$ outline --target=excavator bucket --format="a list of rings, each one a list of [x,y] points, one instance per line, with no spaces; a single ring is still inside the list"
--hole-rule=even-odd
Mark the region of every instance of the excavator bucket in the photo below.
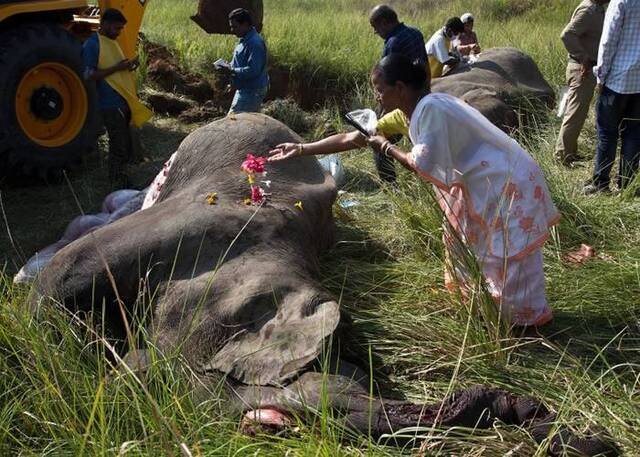
[[[228,16],[231,11],[237,8],[244,8],[250,12],[256,29],[260,32],[262,28],[263,18],[263,4],[262,0],[200,0],[199,2],[197,14],[190,18],[209,34],[231,34],[228,21]]]

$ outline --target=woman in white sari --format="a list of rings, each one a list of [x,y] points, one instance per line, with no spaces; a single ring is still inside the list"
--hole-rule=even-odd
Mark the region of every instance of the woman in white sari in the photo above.
[[[458,286],[464,293],[473,283],[464,252],[472,252],[481,270],[488,290],[498,305],[501,315],[514,326],[541,326],[551,321],[552,313],[545,298],[542,253],[541,248],[549,236],[549,227],[558,222],[559,214],[552,201],[542,172],[530,155],[514,140],[492,124],[475,109],[454,97],[444,94],[430,94],[424,66],[413,64],[403,56],[391,55],[384,58],[372,71],[371,79],[378,100],[387,112],[399,109],[409,121],[409,136],[414,147],[408,153],[393,145],[382,134],[367,138],[357,132],[336,135],[314,143],[304,144],[289,143],[278,145],[271,153],[271,161],[288,159],[299,155],[335,153],[370,145],[380,153],[390,155],[404,166],[432,184],[445,216],[445,242],[448,252],[448,274],[444,276],[447,287]]]

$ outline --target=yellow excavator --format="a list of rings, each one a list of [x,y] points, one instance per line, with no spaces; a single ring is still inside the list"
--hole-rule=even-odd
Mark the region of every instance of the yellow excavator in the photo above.
[[[85,153],[95,147],[99,123],[95,90],[91,82],[85,81],[81,53],[82,41],[98,28],[101,12],[112,7],[123,12],[128,22],[119,39],[120,44],[127,58],[135,57],[139,30],[149,0],[100,0],[94,3],[86,0],[0,0],[0,176],[10,174],[30,174],[45,177],[79,161]],[[197,13],[190,18],[208,33],[230,34],[227,18],[232,9],[242,7],[251,11],[259,28],[262,24],[263,9],[261,0],[199,0]]]

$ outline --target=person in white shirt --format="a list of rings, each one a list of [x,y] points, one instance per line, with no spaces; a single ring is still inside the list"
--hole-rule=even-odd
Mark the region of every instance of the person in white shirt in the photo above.
[[[630,183],[637,171],[640,158],[640,0],[612,0],[606,12],[603,31],[599,45],[597,65],[594,70],[600,94],[596,106],[596,121],[598,140],[593,176],[590,183],[584,189],[585,194],[591,194],[610,191],[610,174],[616,155],[618,137],[622,139],[620,164],[617,181],[618,187],[622,190]]]
[[[464,31],[464,25],[458,16],[448,19],[442,29],[434,33],[425,46],[427,55],[431,79],[441,77],[443,73],[444,66],[447,65],[451,67],[455,66],[459,61],[458,57],[450,54],[451,42],[456,36]]]
[[[541,326],[551,322],[553,314],[545,295],[542,247],[550,235],[549,228],[558,222],[560,216],[553,202],[542,171],[533,158],[514,140],[491,123],[479,112],[462,101],[448,94],[431,93],[426,70],[422,64],[411,62],[406,56],[391,54],[381,60],[372,71],[371,80],[378,100],[387,112],[402,111],[413,149],[407,152],[392,144],[378,130],[376,135],[366,138],[357,131],[335,135],[312,143],[283,143],[270,152],[270,161],[289,160],[301,155],[330,154],[370,145],[382,153],[391,156],[402,165],[425,181],[431,183],[444,217],[444,243],[447,252],[445,286],[452,291],[460,291],[463,297],[470,297],[482,282],[495,305],[496,315],[513,326]]]

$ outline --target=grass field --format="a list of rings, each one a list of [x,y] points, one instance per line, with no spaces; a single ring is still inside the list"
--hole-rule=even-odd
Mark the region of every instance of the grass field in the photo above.
[[[591,165],[568,171],[551,161],[558,121],[551,120],[518,135],[542,165],[563,220],[544,249],[548,297],[556,315],[552,326],[522,336],[491,331],[443,288],[440,215],[430,196],[429,187],[402,172],[398,194],[378,189],[368,151],[353,152],[345,156],[348,180],[343,198],[359,202],[347,210],[335,205],[339,243],[322,258],[322,280],[353,318],[351,351],[375,362],[373,368],[385,386],[416,401],[435,401],[454,388],[483,383],[538,397],[559,413],[558,422],[581,432],[595,424],[606,428],[629,456],[640,455],[640,203],[628,195],[588,198],[579,193]],[[194,455],[382,456],[411,455],[412,450],[386,447],[360,436],[346,439],[338,418],[324,411],[314,424],[303,424],[289,436],[248,438],[237,433],[238,419],[224,414],[224,401],[214,396],[205,404],[195,405],[178,367],[160,362],[143,382],[130,375],[112,376],[105,346],[97,343],[93,328],[87,328],[60,310],[33,320],[25,309],[26,291],[12,287],[7,274],[0,281],[0,455],[186,455],[185,447]],[[296,75],[337,81],[347,97],[361,98],[368,71],[380,53],[381,40],[372,34],[365,15],[374,2],[361,0],[266,0],[265,36],[277,64],[292,68]],[[473,11],[483,47],[516,46],[533,56],[550,83],[562,84],[565,60],[558,36],[575,3],[567,1],[491,0],[468,1],[400,0],[393,3],[407,23],[421,27],[426,36],[452,14]],[[143,28],[149,39],[169,45],[186,65],[205,74],[218,56],[229,56],[235,40],[205,35],[186,18],[195,9],[196,0],[153,0]],[[28,257],[36,248],[55,240],[74,210],[75,201],[67,184],[37,191],[9,189],[2,194],[9,227]],[[487,431],[420,429],[417,436],[430,436],[427,455],[460,456],[545,455],[545,446],[537,446],[525,431],[499,424]],[[189,127],[164,118],[143,131],[143,140],[157,158],[168,156]],[[102,187],[97,174],[70,180],[86,212],[96,209]],[[568,264],[561,257],[585,242],[604,255],[576,268]],[[580,142],[583,153],[595,150],[593,119],[589,119]],[[14,224],[24,211],[45,228]],[[13,249],[6,234],[0,240],[4,253]],[[6,273],[15,271],[9,262]]]
[[[265,0],[264,35],[273,60],[270,64],[292,69],[295,76],[313,85],[332,84],[351,91],[355,83],[365,84],[369,70],[381,54],[381,40],[373,34],[367,18],[369,9],[375,2],[364,0]],[[443,24],[446,19],[463,11],[473,11],[476,18],[476,30],[484,46],[513,46],[528,51],[539,64],[544,74],[551,77],[551,82],[559,84],[563,80],[564,51],[558,36],[564,22],[570,15],[573,7],[571,1],[492,0],[460,1],[424,0],[399,0],[392,2],[406,23],[421,28],[426,39]],[[145,17],[143,31],[151,40],[166,44],[175,49],[185,64],[206,74],[211,72],[212,64],[219,56],[230,57],[236,38],[206,34],[188,18],[189,12],[195,10],[196,0],[155,0]],[[167,22],[174,26],[166,27]]]

